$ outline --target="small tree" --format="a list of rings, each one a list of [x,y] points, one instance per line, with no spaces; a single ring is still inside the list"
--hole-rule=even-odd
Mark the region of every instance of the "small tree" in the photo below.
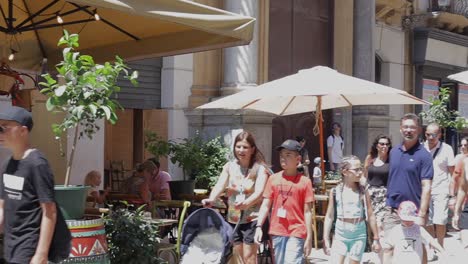
[[[136,81],[138,74],[135,70],[130,74],[128,68],[120,57],[116,56],[116,60],[114,63],[106,62],[103,64],[96,64],[92,56],[86,55],[82,55],[74,50],[79,47],[79,38],[78,34],[70,34],[64,29],[64,34],[58,42],[58,46],[64,45],[63,52],[63,61],[58,64],[56,68],[58,73],[55,79],[49,73],[41,75],[46,81],[39,84],[44,88],[40,91],[49,97],[46,103],[47,111],[60,111],[65,113],[65,117],[61,123],[52,125],[53,133],[59,138],[66,129],[74,128],[75,131],[70,157],[67,162],[67,167],[65,181],[66,187],[69,183],[69,176],[73,161],[77,140],[85,135],[90,139],[99,130],[99,126],[96,125],[96,121],[104,118],[114,125],[117,121],[116,108],[122,108],[116,100],[111,99],[112,94],[121,90],[116,84],[119,74],[123,73],[125,79],[130,80],[133,85],[137,85]]]
[[[204,141],[198,133],[195,137],[189,138],[185,138],[180,142],[170,141],[170,159],[172,163],[177,164],[183,169],[184,175],[184,180],[187,180],[187,176],[196,181],[195,183],[198,188],[211,188],[216,182],[224,164],[228,161],[229,149],[222,142],[220,137],[217,137],[208,141]]]
[[[449,110],[448,108],[450,100],[450,96],[451,92],[449,88],[441,88],[438,96],[434,96],[429,99],[430,105],[428,110],[420,112],[420,115],[423,120],[428,123],[435,123],[439,124],[443,128],[453,128],[459,131],[467,127],[467,122],[465,118],[461,116],[459,112],[454,110]]]

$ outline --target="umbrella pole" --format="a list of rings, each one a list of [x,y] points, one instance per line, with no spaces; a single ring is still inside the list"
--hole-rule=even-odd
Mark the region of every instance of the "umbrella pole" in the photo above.
[[[323,132],[323,121],[321,107],[320,107],[316,109],[320,112],[318,114],[319,130],[319,137],[320,153],[321,161],[320,165],[322,173],[322,188],[325,192],[325,171],[324,152]],[[318,96],[318,105],[321,106],[321,96]]]

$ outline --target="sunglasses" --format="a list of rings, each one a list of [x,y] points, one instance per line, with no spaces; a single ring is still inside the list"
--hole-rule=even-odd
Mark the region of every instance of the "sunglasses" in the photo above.
[[[357,173],[362,172],[363,172],[363,168],[350,168],[346,170],[351,170]]]
[[[389,146],[392,144],[388,143],[378,142],[378,145],[383,146]]]
[[[10,128],[14,127],[16,126],[0,126],[0,134],[6,133],[6,131]]]
[[[433,137],[431,138],[435,138],[439,135],[436,133],[427,133],[425,134],[427,138]]]

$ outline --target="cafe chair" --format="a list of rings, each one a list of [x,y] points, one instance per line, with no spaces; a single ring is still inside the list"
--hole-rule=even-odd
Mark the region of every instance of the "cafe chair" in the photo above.
[[[313,202],[312,209],[312,227],[314,239],[314,248],[318,250],[318,242],[319,222],[323,225],[323,224],[325,220],[325,215],[319,215],[317,211],[321,212],[320,211],[325,213],[328,202],[328,196],[326,195],[315,195],[315,201]],[[319,205],[319,208],[317,208],[317,205]]]
[[[126,183],[126,179],[124,167],[124,162],[121,160],[117,161],[110,161],[110,172],[109,170],[110,178],[110,186],[112,190],[112,191],[121,192],[124,190],[124,187]]]
[[[184,221],[188,209],[191,205],[191,202],[187,201],[183,201],[182,208],[173,208],[176,209],[181,209],[178,216],[177,235],[175,244],[171,243],[158,243],[156,250],[156,255],[166,260],[173,259],[175,263],[179,263],[180,258],[180,254],[181,234]],[[168,205],[160,202],[156,202],[154,207],[164,207]],[[178,202],[177,200],[172,202]],[[173,262],[168,262],[171,263]]]

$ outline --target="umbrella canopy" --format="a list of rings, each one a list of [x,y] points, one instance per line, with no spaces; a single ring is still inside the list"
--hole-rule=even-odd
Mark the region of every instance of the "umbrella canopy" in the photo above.
[[[456,74],[449,75],[448,78],[460,82],[467,84],[468,84],[468,71],[464,71]]]
[[[117,54],[126,59],[135,59],[173,55],[225,47],[248,44],[252,38],[255,19],[185,0],[26,0],[20,1],[0,0],[1,11],[4,19],[0,19],[0,32],[6,33],[0,39],[0,56],[5,60],[12,52],[16,55],[10,66],[20,69],[39,70],[43,58],[48,58],[48,65],[55,65],[61,57],[57,43],[62,34],[62,29],[66,29],[71,33],[80,33],[80,51],[93,56],[97,61],[112,60]]]
[[[314,128],[314,135],[323,134],[322,114],[321,110],[356,105],[425,104],[429,104],[428,102],[411,95],[404,91],[339,73],[335,70],[322,66],[318,66],[309,69],[301,70],[295,74],[263,84],[257,87],[246,90],[197,107],[199,109],[213,109],[217,108],[228,109],[248,109],[271,113],[282,116],[308,112],[316,111],[316,124]],[[320,154],[323,161],[324,155],[324,146],[323,140],[319,140],[320,144]],[[324,163],[321,163],[323,179],[325,171]],[[323,188],[326,182],[323,181]]]
[[[233,109],[251,109],[271,113],[281,116],[316,111],[318,106],[321,109],[329,109],[349,106],[366,105],[414,104],[427,104],[429,103],[412,95],[404,91],[339,73],[335,70],[322,66],[318,66],[310,69],[301,70],[296,74],[281,78],[218,100],[209,103],[198,107],[200,109],[212,109],[216,108]],[[318,104],[319,96],[321,99],[321,105]]]

